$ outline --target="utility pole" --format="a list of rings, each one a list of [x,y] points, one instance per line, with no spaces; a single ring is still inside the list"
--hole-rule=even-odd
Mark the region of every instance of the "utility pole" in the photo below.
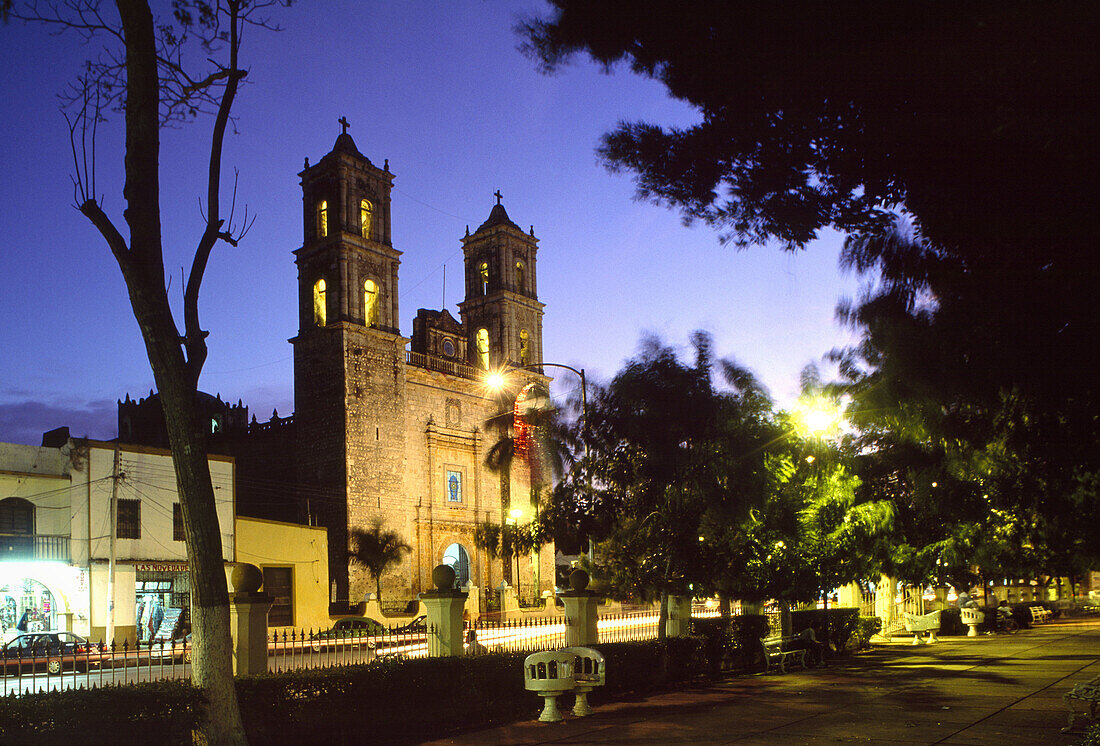
[[[108,612],[106,634],[106,640],[107,644],[113,644],[115,639],[115,576],[116,554],[117,518],[117,500],[118,484],[120,477],[120,442],[116,441],[113,470],[112,489],[109,508],[110,516],[109,551],[109,560],[107,586]]]

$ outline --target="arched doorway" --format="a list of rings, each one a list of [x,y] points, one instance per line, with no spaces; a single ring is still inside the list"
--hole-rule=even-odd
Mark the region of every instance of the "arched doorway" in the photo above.
[[[450,566],[454,569],[456,577],[456,585],[460,588],[466,585],[470,580],[470,560],[467,552],[462,545],[455,543],[447,547],[442,558],[442,563]]]

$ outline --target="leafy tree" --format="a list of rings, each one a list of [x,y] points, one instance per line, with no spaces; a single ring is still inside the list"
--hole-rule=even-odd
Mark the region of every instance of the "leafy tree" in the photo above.
[[[585,530],[600,540],[599,561],[614,594],[661,598],[662,622],[667,616],[667,596],[688,593],[692,587],[713,587],[713,547],[707,540],[721,526],[738,522],[757,497],[754,481],[758,475],[758,461],[769,432],[765,424],[771,401],[747,371],[728,361],[714,363],[709,336],[697,332],[691,339],[696,358],[691,366],[680,361],[675,351],[652,338],[644,340],[640,352],[606,386],[592,386],[588,410],[589,456],[580,469],[565,478],[554,494],[554,510],[560,519],[574,514],[585,520]],[[711,379],[717,368],[731,385],[731,393],[720,393]]]
[[[545,70],[556,71],[578,53],[609,69],[621,62],[634,73],[654,79],[700,112],[698,124],[682,128],[624,122],[604,138],[601,154],[611,168],[635,171],[642,196],[664,201],[723,230],[736,242],[780,241],[801,247],[824,225],[859,234],[889,222],[891,205],[906,204],[933,242],[982,254],[1003,254],[1006,243],[1048,255],[1071,235],[1083,240],[1092,235],[1087,190],[1063,188],[1088,183],[1096,153],[1088,136],[1090,91],[1095,89],[1097,62],[1088,50],[1098,10],[1089,4],[1057,3],[1038,6],[1021,0],[992,4],[917,6],[870,3],[767,5],[745,2],[644,0],[627,5],[609,0],[551,0],[549,14],[523,21],[518,28],[526,50]]]
[[[647,0],[627,6],[607,1],[554,0],[551,13],[520,25],[528,52],[548,70],[583,52],[609,69],[619,62],[664,84],[671,95],[699,109],[698,124],[669,129],[650,123],[622,123],[604,138],[600,152],[610,169],[634,172],[641,196],[678,207],[688,219],[703,219],[739,246],[776,240],[789,248],[804,246],[824,226],[850,233],[843,261],[870,281],[866,296],[842,311],[865,341],[847,355],[845,379],[861,395],[860,418],[880,447],[861,466],[870,470],[861,490],[894,495],[899,543],[893,564],[913,576],[951,575],[963,582],[973,561],[1077,565],[1096,554],[1095,540],[1071,528],[1096,511],[1097,377],[1089,355],[1100,329],[1091,299],[1100,268],[1091,255],[1097,230],[1085,185],[1097,167],[1086,106],[1099,77],[1088,39],[1100,16],[1096,4],[1006,2],[925,7],[860,3],[801,6]]]
[[[69,3],[3,3],[12,17],[50,24],[60,29],[109,39],[105,56],[89,62],[68,101],[67,115],[72,133],[76,206],[100,232],[119,266],[144,341],[164,411],[180,496],[192,592],[192,622],[196,645],[191,678],[204,689],[208,703],[204,727],[207,741],[220,744],[245,742],[233,679],[228,594],[223,567],[221,539],[207,460],[206,431],[197,410],[197,382],[207,355],[206,331],[201,328],[198,306],[199,291],[212,249],[221,240],[235,245],[245,231],[220,209],[222,141],[240,83],[247,76],[239,61],[241,31],[247,26],[269,27],[263,13],[279,0],[176,0],[169,18],[155,16],[147,1],[116,0],[117,21],[104,3],[85,0]],[[161,221],[159,157],[161,126],[193,119],[198,113],[213,113],[214,121],[210,142],[204,223],[184,290],[182,334],[169,302],[164,266]],[[123,110],[126,134],[124,199],[128,238],[97,201],[95,129],[109,109]],[[204,69],[194,69],[190,49],[196,44],[202,48]]]
[[[380,518],[375,518],[367,528],[354,528],[349,533],[349,547],[348,556],[351,561],[361,565],[367,569],[375,581],[377,597],[381,601],[381,578],[387,569],[399,563],[412,548],[396,531],[384,528],[384,521]]]
[[[976,564],[987,575],[1030,577],[1080,573],[1083,567],[1100,560],[1100,544],[1080,519],[1100,509],[1096,487],[1100,464],[1092,444],[1097,440],[1096,375],[1078,371],[1081,361],[1069,362],[1062,342],[1052,343],[1046,357],[1029,356],[1028,347],[1062,335],[1072,341],[1085,327],[1063,322],[1058,304],[1050,303],[1046,314],[1026,297],[1040,292],[1026,287],[1010,296],[1000,282],[987,282],[957,258],[936,250],[916,231],[897,224],[886,235],[848,241],[845,259],[859,271],[880,267],[879,283],[857,303],[842,306],[842,318],[864,334],[861,343],[837,354],[844,382],[855,403],[851,414],[863,431],[861,469],[869,488],[889,493],[899,509],[897,570],[907,579],[968,584],[977,579],[970,568]],[[1036,311],[1037,318],[1015,327],[1017,314],[1003,314],[1005,298]],[[1060,293],[1051,276],[1040,276],[1035,283],[1051,299]],[[1004,342],[1015,333],[1028,340],[1021,350]],[[1025,282],[1011,267],[1004,273]],[[1073,283],[1065,284],[1072,305]]]

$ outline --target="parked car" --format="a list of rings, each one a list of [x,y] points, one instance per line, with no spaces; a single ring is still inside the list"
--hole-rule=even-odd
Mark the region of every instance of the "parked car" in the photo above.
[[[403,656],[422,648],[427,641],[427,623],[426,616],[420,615],[408,623],[387,630],[385,635],[379,637],[376,645],[379,656]]]
[[[426,615],[420,615],[407,624],[394,628],[388,632],[394,635],[427,634]]]
[[[168,660],[173,662],[186,663],[191,663],[191,655],[192,635],[189,631],[186,635],[171,640],[159,641],[148,645],[148,649],[151,659]]]
[[[313,650],[317,651],[330,646],[337,642],[354,645],[363,644],[370,648],[375,647],[375,641],[368,638],[387,634],[387,628],[379,622],[368,617],[357,616],[338,619],[330,629],[314,633],[310,639]]]
[[[59,674],[65,668],[84,670],[91,666],[99,665],[102,655],[98,648],[79,635],[67,632],[36,632],[22,634],[8,642],[0,651],[0,662],[4,667],[5,674],[18,673],[30,673],[43,670],[50,674]]]

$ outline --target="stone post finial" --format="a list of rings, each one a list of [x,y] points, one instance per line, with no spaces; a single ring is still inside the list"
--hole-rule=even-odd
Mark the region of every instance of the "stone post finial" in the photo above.
[[[570,588],[575,591],[583,591],[587,589],[590,581],[590,576],[585,570],[578,568],[572,571],[569,576]]]
[[[263,583],[263,575],[261,571],[257,566],[247,563],[235,563],[230,578],[234,593],[250,594],[259,591]]]
[[[456,577],[455,570],[451,565],[441,564],[435,567],[432,572],[432,580],[437,590],[449,590],[453,589]]]

